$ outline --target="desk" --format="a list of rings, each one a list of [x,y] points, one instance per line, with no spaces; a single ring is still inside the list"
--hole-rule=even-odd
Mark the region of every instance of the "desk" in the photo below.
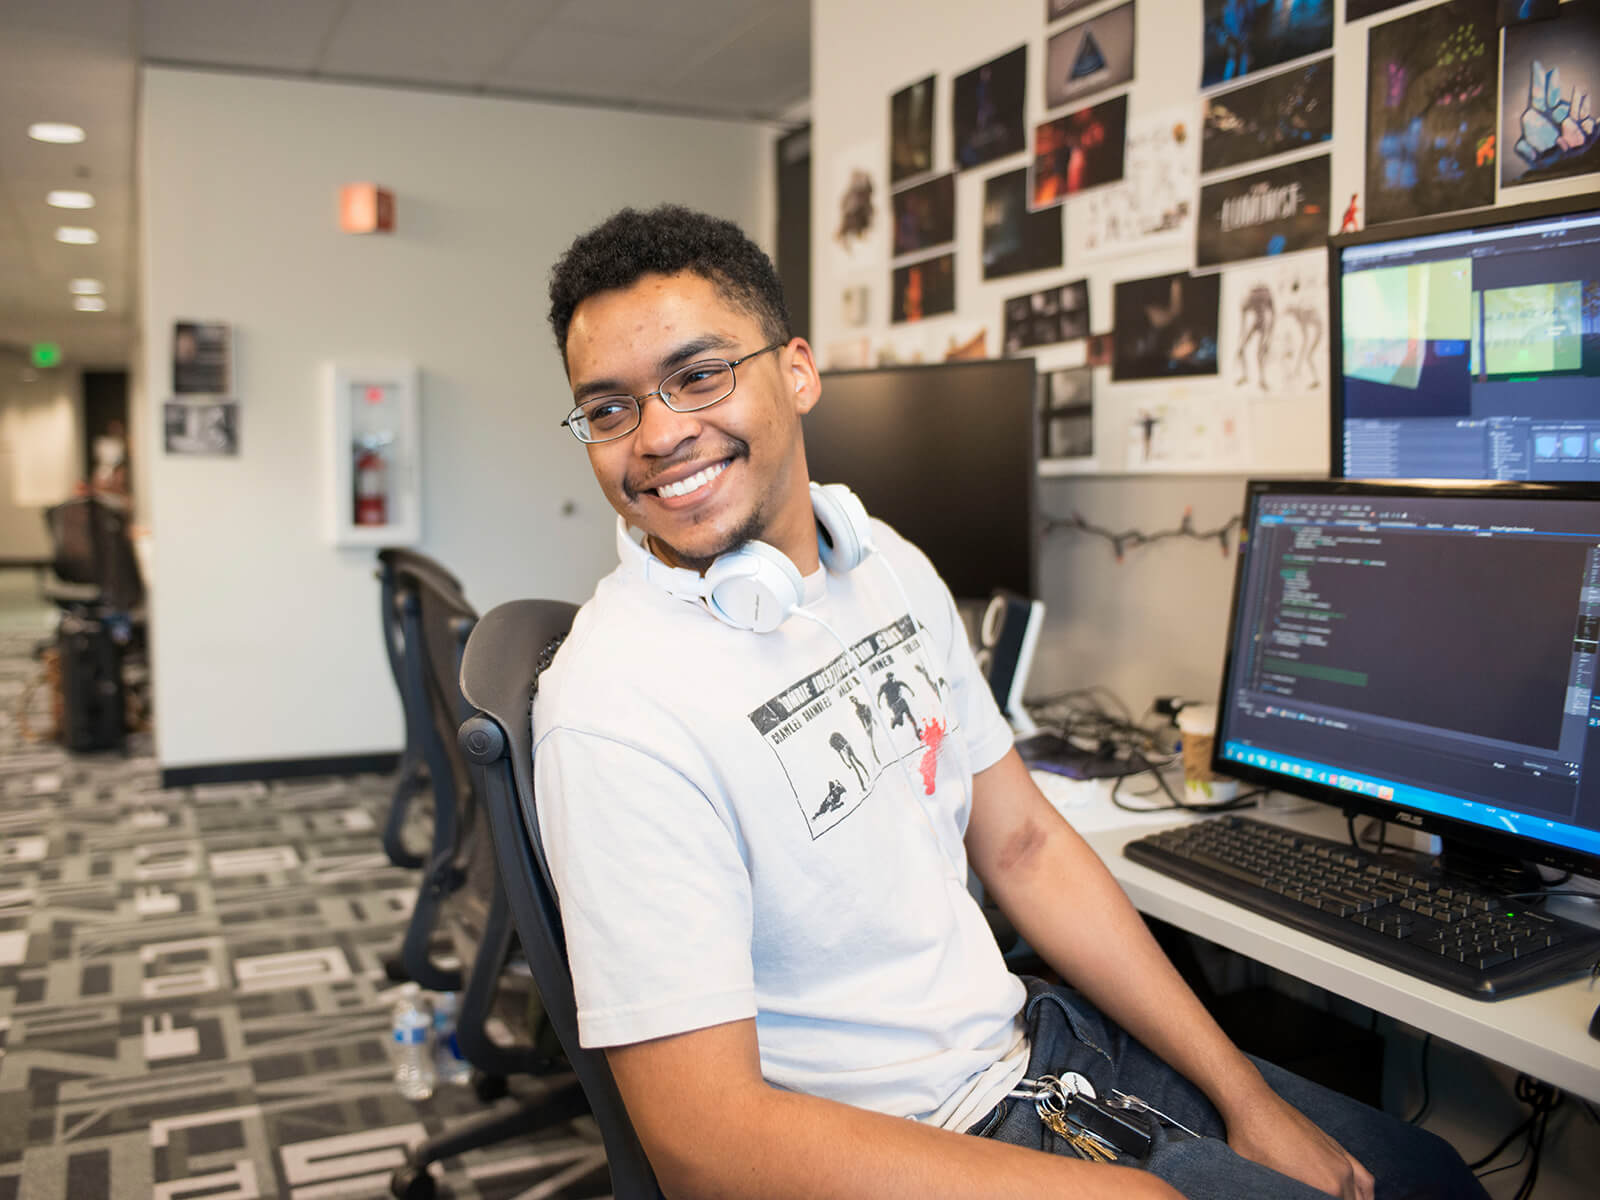
[[[1039,780],[1044,793],[1082,833],[1141,912],[1592,1101],[1600,1102],[1600,1041],[1587,1036],[1588,1023],[1600,999],[1600,988],[1582,977],[1556,987],[1493,1002],[1475,1000],[1433,985],[1305,934],[1126,859],[1121,851],[1127,842],[1163,827],[1199,818],[1168,813],[1163,816],[1124,814],[1109,803],[1109,785],[1072,785],[1051,777]],[[1310,834],[1346,839],[1343,817],[1332,807],[1307,802],[1305,809],[1246,813]],[[1555,897],[1549,911],[1592,921],[1593,905]]]

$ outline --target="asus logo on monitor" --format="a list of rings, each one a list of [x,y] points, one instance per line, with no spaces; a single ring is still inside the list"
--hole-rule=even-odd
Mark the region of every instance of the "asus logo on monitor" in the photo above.
[[[1400,822],[1420,827],[1422,824],[1422,818],[1418,815],[1402,811],[1395,814],[1394,819]]]

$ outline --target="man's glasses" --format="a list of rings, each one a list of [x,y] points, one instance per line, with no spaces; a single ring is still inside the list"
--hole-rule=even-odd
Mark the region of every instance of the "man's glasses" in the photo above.
[[[602,443],[623,437],[633,432],[640,424],[642,401],[656,395],[673,411],[686,413],[706,408],[726,399],[736,388],[735,368],[752,358],[789,344],[782,340],[734,360],[704,359],[678,369],[663,379],[656,390],[642,395],[612,394],[593,397],[576,406],[560,424],[568,428],[579,441],[586,444]]]

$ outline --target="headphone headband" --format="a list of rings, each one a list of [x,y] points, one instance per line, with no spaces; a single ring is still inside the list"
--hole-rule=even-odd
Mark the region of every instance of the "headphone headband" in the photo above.
[[[639,566],[650,583],[677,599],[703,604],[714,617],[736,628],[760,632],[774,631],[804,599],[804,579],[789,558],[770,544],[754,540],[719,557],[703,575],[687,568],[669,566],[648,550],[642,531],[634,530],[619,515],[617,527],[618,558]],[[818,555],[828,571],[840,575],[854,569],[873,549],[869,520],[860,500],[843,484],[822,485],[810,483],[810,495],[818,532]]]

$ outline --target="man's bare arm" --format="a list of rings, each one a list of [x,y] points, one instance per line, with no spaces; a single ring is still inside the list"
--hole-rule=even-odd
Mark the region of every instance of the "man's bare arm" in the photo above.
[[[1276,1095],[1224,1033],[1175,970],[1124,893],[1095,853],[1043,797],[1014,749],[974,779],[972,814],[965,840],[971,864],[991,896],[1037,953],[1100,1009],[1206,1094],[1228,1125],[1230,1143],[1241,1153],[1338,1196],[1371,1197],[1371,1178],[1362,1167]]]
[[[1097,1165],[944,1130],[773,1087],[761,1078],[754,1020],[742,1020],[606,1051],[631,1119],[662,1188],[670,1200],[816,1200],[821,1197],[855,1200],[1006,1198],[1032,1194],[1132,1200],[1175,1200],[1177,1193],[1156,1177],[1129,1168]]]

